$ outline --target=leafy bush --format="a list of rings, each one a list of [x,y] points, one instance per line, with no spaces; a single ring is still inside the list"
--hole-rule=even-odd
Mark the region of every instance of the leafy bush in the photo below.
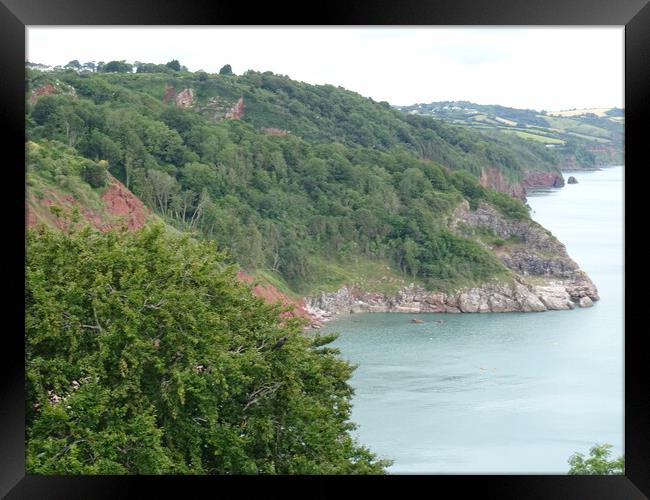
[[[612,444],[596,444],[590,450],[590,458],[585,459],[583,453],[576,453],[571,456],[568,461],[571,466],[568,475],[623,475],[625,471],[624,456],[621,456],[613,460],[608,460],[611,453]]]
[[[107,165],[108,167],[107,161],[101,160],[98,162],[89,162],[84,165],[82,172],[83,179],[93,187],[96,188],[102,187],[106,185],[108,178]]]
[[[508,195],[501,193],[492,191],[487,196],[488,200],[507,217],[515,219],[522,219],[529,218],[529,207],[521,201]]]
[[[351,388],[347,382],[354,368],[323,346],[334,339],[310,338],[301,333],[302,320],[281,318],[279,306],[271,306],[254,297],[211,244],[165,233],[163,226],[153,226],[134,233],[116,231],[101,233],[88,229],[59,232],[43,228],[28,230],[26,270],[26,386],[27,469],[30,474],[334,474],[381,473],[389,462],[380,460],[350,437]]]

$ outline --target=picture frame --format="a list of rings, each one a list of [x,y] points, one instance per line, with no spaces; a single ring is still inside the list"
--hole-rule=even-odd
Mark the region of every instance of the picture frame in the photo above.
[[[433,493],[445,487],[462,494],[473,490],[488,498],[583,498],[598,499],[621,498],[647,498],[650,493],[648,424],[650,420],[644,361],[643,330],[629,327],[625,341],[625,476],[547,476],[543,475],[493,476],[395,476],[364,478],[340,477],[295,477],[287,478],[203,476],[196,477],[146,476],[38,476],[25,474],[24,373],[24,338],[19,333],[24,327],[20,293],[13,290],[13,283],[24,283],[24,221],[13,214],[4,221],[10,228],[8,239],[14,250],[5,267],[16,273],[15,279],[7,279],[9,310],[13,325],[5,329],[0,399],[0,495],[11,498],[107,498],[152,495],[156,492],[179,495],[205,488],[220,496],[223,488],[246,493],[251,486],[285,495],[289,485],[298,480],[296,492],[319,485],[310,495],[334,496],[351,487],[377,488],[386,494],[406,494],[404,482],[416,481],[411,487]],[[584,0],[533,2],[475,0],[411,1],[396,3],[376,2],[371,10],[339,2],[329,3],[317,17],[304,13],[292,21],[299,25],[500,25],[625,25],[625,156],[632,173],[625,189],[626,200],[633,198],[627,186],[642,185],[634,168],[641,160],[643,129],[642,117],[647,113],[650,83],[650,7],[647,0],[619,0],[615,3]],[[0,0],[0,91],[2,95],[2,128],[9,160],[5,166],[11,173],[11,186],[6,193],[17,198],[10,203],[24,207],[24,179],[16,165],[24,164],[25,68],[25,28],[30,25],[164,25],[287,24],[287,6],[269,4],[251,9],[250,5],[218,2],[156,2],[155,8],[141,0],[126,2],[118,1]],[[625,304],[625,327],[631,320],[632,303],[639,299],[628,292]],[[631,228],[632,211],[626,209],[625,223]],[[629,260],[630,244],[625,235],[626,267]]]

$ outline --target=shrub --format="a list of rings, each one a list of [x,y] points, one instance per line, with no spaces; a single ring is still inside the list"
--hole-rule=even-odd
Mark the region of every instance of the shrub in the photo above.
[[[108,176],[107,169],[108,165],[106,161],[102,160],[95,162],[90,161],[82,167],[82,176],[84,180],[94,188],[97,188],[105,186],[108,180]]]

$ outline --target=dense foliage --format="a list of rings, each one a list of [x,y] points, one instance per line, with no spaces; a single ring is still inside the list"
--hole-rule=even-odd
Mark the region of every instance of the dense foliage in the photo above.
[[[436,102],[401,106],[400,109],[406,112],[416,112],[426,114],[434,114],[442,118],[451,119],[459,119],[467,117],[467,110],[472,110],[476,112],[484,113],[489,116],[498,116],[515,122],[520,125],[527,125],[548,126],[548,124],[540,113],[534,110],[526,109],[520,109],[497,105],[483,105],[466,101],[440,101]]]
[[[485,165],[501,165],[507,175],[516,175],[520,168],[516,154],[497,141],[487,142],[479,135],[452,128],[434,120],[402,114],[388,106],[329,85],[312,86],[269,73],[247,72],[244,76],[179,73],[80,73],[71,70],[51,74],[29,71],[30,88],[42,86],[53,80],[74,90],[40,97],[28,110],[28,133],[31,139],[50,148],[62,143],[93,162],[107,161],[109,171],[168,222],[215,241],[248,270],[267,270],[285,280],[296,292],[305,293],[320,285],[327,265],[345,266],[358,261],[386,262],[398,275],[418,279],[432,287],[445,288],[477,282],[505,273],[505,269],[491,253],[473,241],[449,234],[445,220],[464,197],[475,207],[481,200],[492,202],[510,217],[528,217],[526,207],[519,201],[483,188],[475,176]],[[196,103],[187,109],[162,99],[170,87],[193,89]],[[224,112],[243,95],[245,113],[242,120],[223,120]],[[261,129],[279,127],[289,133],[267,135]],[[443,157],[451,170],[430,160]]]
[[[381,473],[387,464],[351,439],[350,406],[351,388],[347,383],[353,368],[336,356],[337,350],[325,347],[334,337],[309,337],[301,332],[301,320],[280,318],[278,307],[266,305],[236,279],[235,273],[209,243],[167,234],[162,226],[151,226],[135,233],[82,231],[57,232],[43,228],[28,230],[26,266],[26,383],[27,469],[29,473],[66,474],[239,474],[243,473],[290,474]]]
[[[623,109],[614,108],[601,116],[587,112],[570,116],[551,115],[545,111],[527,110],[494,105],[483,105],[466,101],[443,101],[424,104],[417,104],[399,107],[400,110],[421,117],[435,117],[486,135],[492,141],[504,141],[516,158],[528,157],[528,164],[538,167],[546,161],[556,165],[568,165],[586,168],[592,168],[615,161],[623,162],[624,136],[624,121],[612,117],[624,117]],[[521,141],[514,140],[513,136],[524,138],[528,144],[522,146]]]
[[[624,457],[622,456],[612,460],[608,460],[611,453],[612,444],[596,444],[590,450],[589,458],[585,458],[582,453],[576,453],[572,455],[568,461],[571,467],[568,473],[570,475],[623,475],[625,471]]]

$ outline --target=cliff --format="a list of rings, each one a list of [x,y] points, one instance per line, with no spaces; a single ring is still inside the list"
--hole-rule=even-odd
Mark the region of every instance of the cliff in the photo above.
[[[525,177],[522,183],[523,188],[548,187],[562,187],[566,184],[561,173],[547,172],[530,172]]]
[[[120,182],[109,175],[109,184],[101,195],[97,194],[90,200],[82,201],[81,197],[77,197],[70,193],[66,193],[52,185],[44,187],[40,200],[32,190],[28,190],[26,213],[26,223],[28,227],[32,227],[40,223],[61,229],[65,228],[71,218],[72,213],[76,210],[82,219],[101,231],[107,231],[124,223],[130,231],[141,228],[152,215],[150,210]],[[62,217],[56,215],[57,211]]]
[[[567,254],[565,246],[540,225],[529,219],[508,219],[488,204],[482,203],[473,212],[464,201],[454,212],[448,223],[451,230],[466,237],[489,234],[494,244],[481,242],[496,254],[510,272],[509,277],[478,286],[464,288],[448,293],[429,291],[420,285],[412,284],[391,296],[366,291],[354,286],[344,286],[333,293],[323,293],[306,298],[306,310],[318,319],[327,320],[340,315],[361,312],[401,312],[410,313],[433,312],[464,313],[480,312],[538,312],[550,310],[566,310],[578,307],[590,307],[599,297],[596,287],[589,278]]]
[[[531,188],[548,187],[562,187],[566,184],[560,171],[555,172],[535,171],[531,171],[524,173],[522,181],[509,181],[503,174],[502,170],[495,167],[491,167],[482,169],[479,180],[481,185],[512,196],[524,200],[526,199],[526,190]]]
[[[279,303],[283,306],[291,309],[283,314],[284,317],[297,317],[309,320],[311,323],[317,319],[307,311],[304,299],[294,299],[278,290],[275,286],[269,283],[264,283],[257,280],[254,277],[243,272],[239,272],[237,276],[239,280],[252,285],[252,293],[257,297],[263,299],[266,303],[271,304]]]
[[[520,183],[511,183],[505,178],[502,171],[495,167],[491,167],[482,169],[479,181],[482,186],[493,189],[500,192],[505,193],[520,199],[525,199],[525,191],[524,186]]]

